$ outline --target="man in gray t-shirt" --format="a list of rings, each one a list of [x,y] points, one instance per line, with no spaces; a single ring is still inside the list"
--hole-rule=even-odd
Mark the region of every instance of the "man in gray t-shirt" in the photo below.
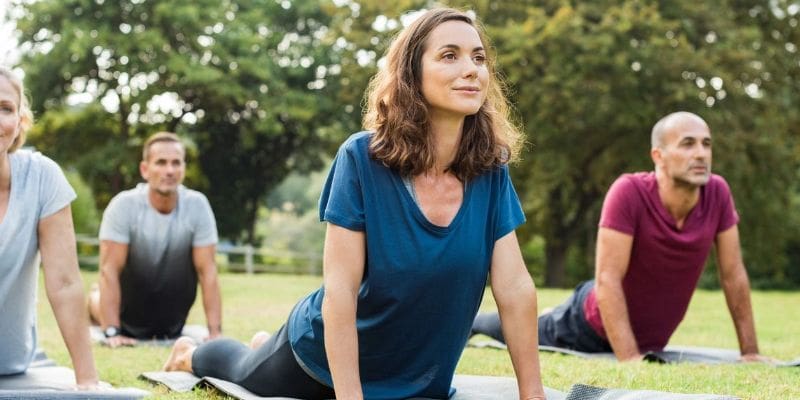
[[[173,338],[180,335],[200,283],[210,339],[221,335],[221,299],[214,256],[217,238],[214,216],[208,201],[204,195],[181,185],[185,171],[185,150],[178,136],[172,133],[161,132],[151,136],[145,143],[139,171],[146,182],[118,194],[113,198],[104,212],[100,229],[100,275],[99,296],[92,296],[90,307],[93,318],[101,323],[109,344],[113,347],[134,344],[136,339]]]

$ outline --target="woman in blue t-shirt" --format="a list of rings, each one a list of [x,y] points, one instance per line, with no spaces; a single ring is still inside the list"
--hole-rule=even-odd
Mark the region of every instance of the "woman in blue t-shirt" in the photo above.
[[[88,332],[88,315],[86,310],[83,286],[79,271],[70,205],[76,196],[59,167],[53,161],[39,153],[19,149],[25,141],[27,131],[32,123],[32,115],[25,98],[22,81],[8,69],[0,66],[0,272],[0,369],[0,375],[20,374],[27,369],[34,357],[37,343],[36,326],[36,290],[39,263],[37,253],[41,255],[42,267],[47,295],[73,363],[77,387],[81,389],[95,389],[98,383]]]
[[[231,380],[263,396],[288,396],[309,399],[337,398],[360,399],[447,398],[453,394],[451,382],[490,273],[493,293],[504,322],[504,330],[518,381],[520,399],[544,399],[538,362],[535,288],[522,259],[514,230],[525,219],[505,165],[518,153],[520,134],[508,119],[508,108],[488,52],[488,44],[473,19],[460,11],[442,8],[426,12],[397,36],[386,55],[386,65],[371,82],[364,125],[369,131],[352,135],[339,149],[320,198],[320,219],[327,222],[323,264],[324,286],[300,301],[291,312],[287,324],[255,350],[232,340],[213,341],[196,347],[189,339],[179,339],[165,367]]]

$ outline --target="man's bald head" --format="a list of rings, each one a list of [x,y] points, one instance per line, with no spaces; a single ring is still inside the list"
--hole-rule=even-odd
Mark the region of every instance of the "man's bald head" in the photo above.
[[[669,114],[658,121],[654,126],[651,133],[651,148],[663,148],[665,143],[665,135],[669,132],[677,130],[682,126],[689,125],[701,125],[705,127],[705,129],[710,131],[706,122],[699,116],[690,112],[680,111]]]

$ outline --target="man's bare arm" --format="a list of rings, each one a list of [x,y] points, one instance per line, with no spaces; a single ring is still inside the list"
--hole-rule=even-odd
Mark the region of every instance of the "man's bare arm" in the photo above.
[[[119,328],[121,326],[120,315],[121,293],[121,286],[119,278],[126,263],[129,248],[128,244],[116,242],[108,240],[101,240],[100,245],[100,279],[99,283],[100,289],[100,323],[104,330],[110,326]],[[107,343],[111,348],[115,347],[135,344],[137,340],[122,335],[118,335],[113,337],[107,338]]]
[[[222,312],[220,288],[219,288],[217,267],[215,260],[216,246],[214,245],[199,247],[194,247],[192,251],[193,260],[197,273],[202,292],[204,309],[209,331],[209,338],[212,339],[219,337],[222,333]]]
[[[736,225],[718,234],[716,238],[717,259],[720,281],[735,328],[743,360],[754,361],[761,360],[756,336],[753,312],[751,302],[749,281],[742,258],[739,238],[738,227]]]
[[[614,230],[601,227],[598,232],[596,259],[595,286],[598,305],[608,340],[617,358],[622,361],[642,359],[630,322],[626,300],[623,290],[622,283],[628,268],[633,240],[633,236]]]

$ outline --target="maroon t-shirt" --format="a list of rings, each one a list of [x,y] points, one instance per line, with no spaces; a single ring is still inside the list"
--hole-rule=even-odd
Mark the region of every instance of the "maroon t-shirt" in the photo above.
[[[678,229],[673,218],[664,207],[659,196],[655,172],[641,172],[633,174],[623,174],[612,185],[605,198],[599,226],[631,235],[633,239],[629,265],[623,284],[632,329],[641,352],[662,350],[684,316],[716,235],[737,224],[739,219],[727,184],[721,176],[712,174],[708,183],[700,189],[699,201],[686,217],[682,229]],[[603,338],[605,333],[593,289],[584,304],[587,321]]]

